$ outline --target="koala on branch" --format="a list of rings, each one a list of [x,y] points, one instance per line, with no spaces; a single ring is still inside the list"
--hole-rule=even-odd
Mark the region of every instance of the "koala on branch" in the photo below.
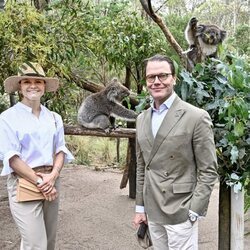
[[[124,86],[118,82],[118,79],[114,78],[109,85],[108,85],[102,90],[100,92],[89,95],[83,102],[80,107],[78,111],[78,122],[81,126],[92,129],[96,129],[95,128],[104,130],[106,132],[110,132],[110,128],[114,128],[114,119],[111,118],[119,117],[124,120],[129,121],[135,121],[137,115],[134,111],[130,110],[125,107],[121,105],[121,101],[126,97],[130,95],[130,91]]]
[[[191,65],[191,71],[195,64],[203,62],[206,58],[211,57],[217,58],[218,46],[222,43],[226,36],[226,31],[223,30],[216,25],[210,25],[198,24],[198,20],[194,17],[190,19],[190,20],[185,30],[185,37],[189,45],[189,49],[186,51],[188,59]]]

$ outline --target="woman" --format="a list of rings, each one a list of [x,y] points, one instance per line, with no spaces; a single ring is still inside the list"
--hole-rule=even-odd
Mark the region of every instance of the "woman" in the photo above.
[[[59,174],[64,164],[74,159],[74,158],[65,145],[63,122],[59,114],[50,111],[40,103],[40,99],[44,95],[45,91],[50,92],[56,91],[59,85],[58,78],[45,77],[45,73],[40,65],[36,63],[31,63],[27,64],[23,64],[19,69],[18,75],[7,78],[4,82],[5,91],[8,93],[19,91],[23,99],[12,107],[0,114],[0,158],[3,162],[2,176],[8,175],[7,184],[10,208],[13,217],[21,235],[21,250],[53,250],[55,247],[59,200],[58,196],[59,192]],[[18,179],[21,177],[36,185],[44,196],[44,200],[21,202],[17,202],[17,189]]]

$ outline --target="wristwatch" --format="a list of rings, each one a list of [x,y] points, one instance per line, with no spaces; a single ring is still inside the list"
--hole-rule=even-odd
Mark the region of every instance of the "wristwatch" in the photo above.
[[[43,183],[43,179],[39,177],[36,182],[36,185],[39,185]]]
[[[196,222],[196,221],[198,218],[199,217],[191,213],[189,213],[189,219],[192,223]]]

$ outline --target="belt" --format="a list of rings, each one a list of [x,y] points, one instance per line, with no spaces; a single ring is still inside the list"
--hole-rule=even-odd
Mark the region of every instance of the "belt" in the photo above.
[[[45,165],[41,166],[35,167],[32,169],[36,172],[47,173],[51,173],[51,172],[53,168],[53,166],[51,165]]]
[[[47,174],[52,172],[53,166],[51,165],[44,165],[40,166],[32,168],[35,172],[39,172]],[[11,173],[15,176],[17,176],[17,174],[15,172]]]

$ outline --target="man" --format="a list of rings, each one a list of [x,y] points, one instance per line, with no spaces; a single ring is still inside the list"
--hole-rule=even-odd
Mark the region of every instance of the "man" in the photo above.
[[[176,82],[175,68],[171,59],[161,55],[156,55],[146,60],[146,78],[147,88],[153,99],[152,106],[137,117],[137,149],[137,180],[136,203],[136,214],[134,218],[133,223],[137,228],[142,221],[148,223],[154,250],[163,250],[168,249],[175,250],[198,249],[198,224],[197,220],[199,216],[205,216],[213,187],[217,179],[217,162],[211,120],[207,112],[181,100],[174,91],[174,86]]]

